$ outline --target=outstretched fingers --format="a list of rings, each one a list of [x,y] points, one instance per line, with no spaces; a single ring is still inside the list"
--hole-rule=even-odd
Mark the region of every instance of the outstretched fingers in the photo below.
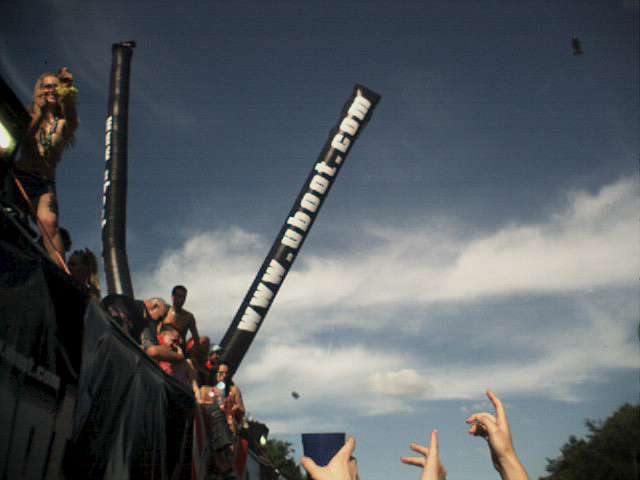
[[[410,449],[422,455],[422,457],[401,457],[401,462],[409,465],[413,465],[419,467],[424,467],[426,462],[426,458],[429,454],[429,448],[425,446],[414,443],[410,443]]]

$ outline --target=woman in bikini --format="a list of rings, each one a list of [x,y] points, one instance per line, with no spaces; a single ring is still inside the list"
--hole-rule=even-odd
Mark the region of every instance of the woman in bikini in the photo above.
[[[33,103],[28,109],[32,119],[22,144],[19,158],[16,167],[16,175],[30,200],[30,208],[43,232],[43,239],[45,247],[52,259],[60,265],[64,265],[64,248],[58,225],[58,211],[55,184],[55,172],[57,164],[61,161],[63,151],[72,143],[78,123],[75,101],[77,90],[73,85],[73,76],[65,66],[57,74],[47,73],[41,75],[35,85]]]

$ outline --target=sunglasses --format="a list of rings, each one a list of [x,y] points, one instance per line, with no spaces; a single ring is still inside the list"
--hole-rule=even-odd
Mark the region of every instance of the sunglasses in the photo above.
[[[41,84],[41,88],[46,89],[54,89],[58,87],[58,84],[56,83],[49,83],[45,84]]]

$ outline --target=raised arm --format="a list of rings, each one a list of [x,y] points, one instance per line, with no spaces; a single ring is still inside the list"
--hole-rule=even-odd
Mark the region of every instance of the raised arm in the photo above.
[[[527,472],[517,456],[513,443],[505,407],[500,400],[490,389],[486,391],[487,396],[495,408],[496,413],[495,416],[487,412],[476,413],[470,416],[465,422],[471,425],[468,432],[472,435],[482,437],[487,440],[490,450],[492,460],[495,468],[501,476],[503,480],[528,480]]]
[[[66,121],[66,126],[64,134],[65,138],[65,142],[71,142],[79,123],[78,118],[75,101],[78,91],[74,84],[74,79],[71,72],[68,68],[64,67],[59,70],[57,75],[60,83],[60,103],[63,115]]]

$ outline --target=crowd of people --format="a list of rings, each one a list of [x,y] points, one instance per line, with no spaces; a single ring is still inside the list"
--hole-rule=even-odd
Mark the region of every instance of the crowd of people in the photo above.
[[[237,436],[244,419],[245,409],[240,390],[229,377],[229,365],[220,360],[224,350],[218,345],[212,345],[208,337],[199,335],[194,315],[184,308],[188,289],[182,285],[176,285],[172,290],[172,301],[170,305],[158,296],[141,301],[129,301],[136,306],[127,308],[138,313],[123,321],[121,311],[108,309],[113,306],[109,301],[103,302],[114,318],[118,318],[125,329],[151,359],[155,360],[163,371],[192,390],[197,402],[203,404],[218,404],[225,415],[231,432]]]
[[[68,274],[75,284],[87,293],[88,297],[102,304],[123,329],[163,371],[194,392],[196,401],[201,404],[218,408],[229,431],[229,437],[236,441],[244,418],[245,409],[240,391],[229,378],[229,366],[221,362],[222,348],[218,345],[211,346],[209,338],[199,335],[194,315],[183,308],[187,297],[187,288],[179,284],[173,288],[171,306],[159,297],[140,301],[112,296],[102,299],[96,257],[88,248],[71,251],[72,242],[69,232],[58,224],[60,218],[56,188],[56,170],[66,149],[72,145],[79,123],[75,102],[78,91],[74,84],[74,76],[68,68],[64,67],[54,73],[45,73],[37,79],[31,104],[27,108],[31,118],[13,170],[13,179],[21,196],[23,209],[30,214],[40,233],[38,242],[52,260]]]
[[[196,403],[206,412],[204,416],[211,425],[208,429],[216,437],[208,439],[218,447],[211,449],[212,469],[224,470],[224,468],[242,470],[245,466],[247,442],[241,436],[245,423],[245,407],[241,392],[231,379],[229,365],[222,361],[223,349],[220,345],[212,345],[208,336],[199,336],[195,316],[184,308],[188,289],[182,285],[176,285],[172,290],[172,303],[168,303],[160,297],[154,297],[143,300],[135,300],[123,295],[109,295],[100,302],[102,306],[116,322],[165,373],[193,392]],[[225,461],[218,461],[222,455]]]
[[[246,444],[241,438],[246,411],[241,392],[230,377],[230,366],[221,360],[223,349],[218,345],[212,345],[208,337],[199,335],[194,315],[183,307],[187,298],[187,287],[177,284],[172,290],[172,302],[170,306],[163,299],[156,297],[141,302],[142,316],[145,320],[142,328],[132,332],[134,340],[138,340],[141,347],[149,357],[156,361],[163,371],[193,391],[196,402],[207,412],[206,416],[212,424],[216,435],[216,439],[210,439],[212,443],[225,445],[228,449],[227,468],[243,469]],[[211,460],[216,464],[216,459],[212,456]]]

